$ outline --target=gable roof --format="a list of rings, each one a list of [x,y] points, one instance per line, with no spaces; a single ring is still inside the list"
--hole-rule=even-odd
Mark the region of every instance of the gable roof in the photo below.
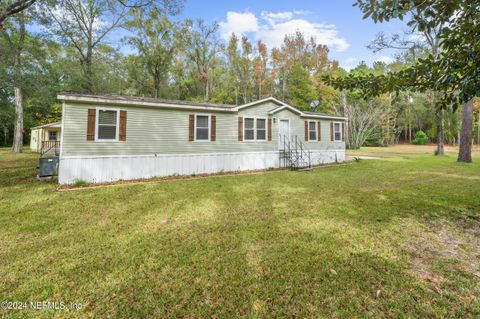
[[[302,117],[315,118],[334,119],[339,120],[347,120],[347,117],[335,115],[316,112],[307,111],[303,111],[296,107],[288,104],[277,99],[273,97],[269,97],[264,99],[238,106],[236,109],[237,110],[263,103],[268,102],[273,102],[279,106],[273,109],[268,112],[270,114],[274,114],[282,110],[287,109],[293,112],[298,114]]]
[[[212,110],[226,112],[236,113],[240,110],[267,102],[272,102],[278,106],[267,113],[274,114],[282,110],[287,109],[297,114],[302,117],[346,120],[346,117],[307,111],[303,111],[298,108],[283,102],[273,97],[266,98],[241,105],[218,104],[203,102],[186,101],[139,97],[110,94],[101,95],[74,93],[61,93],[56,97],[62,101],[73,101],[81,103],[111,104],[122,105],[131,105],[157,107],[183,109],[206,110]]]
[[[278,108],[273,109],[268,112],[269,114],[273,114],[285,109],[287,109],[291,111],[300,115],[302,115],[302,111],[296,108],[286,104],[284,104],[277,107]]]
[[[268,97],[263,99],[254,101],[249,103],[243,104],[235,107],[235,109],[236,111],[249,107],[267,102],[272,102],[280,106],[285,104],[273,97]]]

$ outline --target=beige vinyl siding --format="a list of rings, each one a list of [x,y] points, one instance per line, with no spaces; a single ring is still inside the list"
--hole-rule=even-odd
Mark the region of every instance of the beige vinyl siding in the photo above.
[[[330,124],[332,121],[323,119],[302,117],[302,118],[297,114],[289,110],[285,109],[274,114],[274,116],[277,120],[274,125],[274,129],[272,132],[276,142],[278,138],[278,128],[277,124],[279,119],[287,119],[290,121],[290,125],[291,137],[297,136],[297,139],[306,145],[307,149],[312,150],[336,150],[345,148],[345,142],[332,142],[330,139]],[[305,141],[305,121],[321,121],[321,141]],[[334,122],[341,122],[339,121],[333,121]]]
[[[261,104],[255,105],[241,109],[239,110],[238,115],[239,116],[249,117],[250,116],[262,116],[266,117],[268,116],[268,112],[278,107],[278,105],[274,103],[270,102],[266,102]]]
[[[39,152],[40,150],[41,142],[42,138],[41,135],[42,129],[40,128],[38,129],[33,129],[31,130],[31,134],[30,149],[35,152]]]
[[[236,113],[167,109],[133,106],[123,107],[102,105],[102,107],[110,107],[127,111],[126,142],[86,141],[88,109],[97,107],[96,105],[88,104],[74,104],[70,102],[65,104],[63,117],[64,125],[62,156],[128,155],[217,153],[242,152],[276,151],[278,147],[278,119],[283,118],[290,120],[291,132],[292,137],[296,135],[304,143],[304,118],[289,110],[284,110],[269,116],[267,112],[277,107],[275,103],[269,102],[245,108]],[[251,117],[277,118],[277,122],[272,121],[272,141],[238,141],[238,116]],[[189,114],[209,114],[216,115],[216,141],[189,141]],[[341,149],[345,147],[343,142],[330,142],[329,120],[322,120],[322,142],[307,142],[307,148],[313,149]]]
[[[95,105],[77,104],[67,104],[64,111],[64,128],[62,156],[101,155],[133,155],[191,153],[213,153],[247,151],[261,151],[266,149],[266,145],[273,142],[246,143],[238,141],[237,122],[237,113],[211,112],[137,107],[118,107],[118,109],[127,111],[127,130],[125,142],[98,142],[86,140],[87,124],[87,113],[89,108],[95,108]],[[190,114],[216,114],[216,142],[202,141],[188,141],[188,122]]]

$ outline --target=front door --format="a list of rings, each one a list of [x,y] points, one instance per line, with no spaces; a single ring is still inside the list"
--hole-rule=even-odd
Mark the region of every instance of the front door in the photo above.
[[[289,120],[280,119],[279,122],[278,126],[279,138],[279,150],[283,150],[284,149],[285,141],[288,141],[290,138],[290,129]]]

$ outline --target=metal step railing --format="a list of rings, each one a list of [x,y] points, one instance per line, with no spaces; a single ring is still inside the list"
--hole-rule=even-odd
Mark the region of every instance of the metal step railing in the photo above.
[[[288,168],[294,170],[302,169],[311,168],[311,153],[306,147],[304,143],[296,136],[290,138],[284,135],[279,136],[280,141],[280,145],[283,145],[283,149],[279,149],[279,158],[281,167]]]

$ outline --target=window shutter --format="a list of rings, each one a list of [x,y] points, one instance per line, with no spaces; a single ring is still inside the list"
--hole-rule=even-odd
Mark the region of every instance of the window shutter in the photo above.
[[[217,116],[213,115],[211,117],[211,141],[216,141],[216,117]]]
[[[318,132],[317,138],[319,142],[320,140],[321,142],[321,123],[319,120],[317,123],[318,130],[317,128]]]
[[[345,124],[346,123],[342,122],[342,141],[345,141]]]
[[[308,141],[308,134],[309,136],[308,127],[308,121],[303,122],[305,123],[305,141]]]
[[[271,141],[272,139],[272,120],[270,117],[268,120],[268,141]]]
[[[189,117],[189,141],[194,141],[194,126],[195,116],[192,114],[190,114]]]
[[[331,141],[334,141],[334,124],[332,121],[330,124],[330,133]]]
[[[88,109],[87,128],[87,140],[91,140],[91,141],[95,140],[95,134],[96,114],[96,109]]]
[[[238,139],[239,141],[243,141],[243,117],[238,117]]]
[[[126,134],[127,116],[127,112],[122,110],[121,112],[120,110],[120,114],[119,133],[119,140],[122,141],[126,141]]]

